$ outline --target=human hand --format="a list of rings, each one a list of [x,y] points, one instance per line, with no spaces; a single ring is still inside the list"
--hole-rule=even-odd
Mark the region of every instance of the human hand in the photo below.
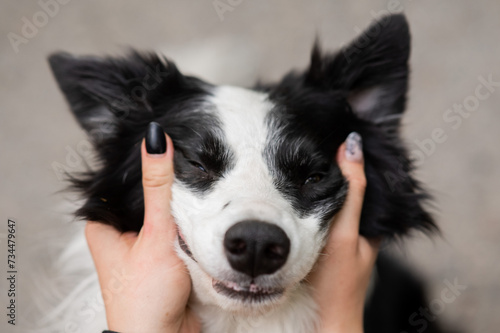
[[[145,214],[143,227],[138,234],[134,232],[121,233],[111,226],[93,222],[87,222],[85,234],[98,274],[101,290],[104,297],[108,328],[114,331],[123,333],[189,332],[200,332],[199,321],[187,307],[187,303],[191,290],[191,282],[189,274],[183,262],[178,257],[174,248],[174,242],[177,237],[176,225],[170,211],[171,187],[174,177],[173,157],[174,153],[173,143],[157,123],[150,123],[146,137],[141,146],[142,166],[142,182],[144,193]],[[118,282],[116,275],[123,277]]]
[[[345,204],[333,220],[329,236],[322,256],[308,279],[314,289],[314,296],[319,309],[321,324],[320,332],[345,332],[354,333],[363,332],[363,312],[366,293],[375,261],[377,256],[380,240],[368,240],[359,234],[359,226],[366,184],[360,134],[352,132],[340,147],[337,154],[337,161],[344,176],[349,181],[349,188]]]

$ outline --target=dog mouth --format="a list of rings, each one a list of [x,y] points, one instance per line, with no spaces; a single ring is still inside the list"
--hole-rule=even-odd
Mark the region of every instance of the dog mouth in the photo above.
[[[234,299],[238,299],[245,302],[256,303],[268,301],[279,298],[284,292],[284,288],[280,288],[262,287],[252,283],[247,286],[242,286],[234,282],[228,282],[220,281],[213,279],[212,281],[212,285],[216,292],[226,296]]]

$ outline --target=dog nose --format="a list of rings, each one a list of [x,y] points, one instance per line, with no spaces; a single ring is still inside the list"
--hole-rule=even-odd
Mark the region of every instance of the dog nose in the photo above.
[[[275,272],[285,264],[290,250],[290,241],[285,232],[279,227],[269,223],[257,221],[244,221],[237,223],[227,230],[224,239],[224,245],[227,258],[232,268],[249,276],[254,277],[264,274],[270,274]]]

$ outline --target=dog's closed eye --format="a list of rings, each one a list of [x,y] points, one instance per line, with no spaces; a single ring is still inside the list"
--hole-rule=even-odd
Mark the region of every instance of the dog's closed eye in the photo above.
[[[206,173],[208,173],[207,169],[200,163],[196,161],[192,160],[188,160],[189,163],[193,166]]]
[[[318,173],[310,175],[306,180],[305,180],[303,185],[315,184],[320,182],[324,177],[324,175],[319,173]]]

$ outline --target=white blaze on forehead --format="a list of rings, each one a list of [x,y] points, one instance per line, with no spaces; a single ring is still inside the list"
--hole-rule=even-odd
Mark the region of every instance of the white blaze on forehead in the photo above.
[[[269,194],[275,196],[273,182],[267,164],[263,156],[263,151],[267,143],[268,131],[266,124],[266,116],[274,106],[267,98],[267,94],[257,92],[241,88],[229,86],[222,86],[215,89],[211,102],[216,106],[217,115],[221,122],[225,142],[232,151],[234,159],[234,167],[228,176],[227,182],[224,186],[226,190],[233,188],[235,191],[245,189],[245,196],[256,196],[252,199],[262,199]]]
[[[230,86],[220,86],[215,89],[211,102],[215,104],[218,111],[218,115],[222,122],[224,134],[228,143],[235,153],[240,153],[242,149],[246,151],[249,147],[263,149],[266,142],[267,130],[265,123],[265,118],[269,111],[273,108],[273,104],[268,100],[268,95],[266,94],[242,88]]]

